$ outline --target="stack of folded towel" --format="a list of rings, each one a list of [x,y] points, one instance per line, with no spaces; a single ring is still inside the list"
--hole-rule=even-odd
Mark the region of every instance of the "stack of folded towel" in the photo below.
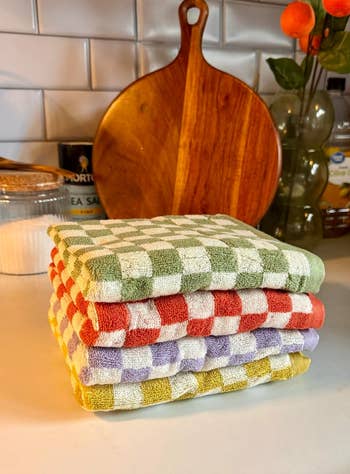
[[[307,370],[311,361],[299,351],[312,351],[318,343],[316,328],[320,328],[324,320],[324,306],[313,294],[317,292],[324,277],[323,263],[317,256],[276,240],[237,220],[225,215],[192,215],[188,216],[167,216],[150,219],[135,219],[71,222],[50,226],[49,234],[55,244],[49,271],[54,290],[50,303],[49,320],[69,367],[75,395],[82,406],[90,410],[132,409],[161,403],[247,388],[270,381],[288,379]]]

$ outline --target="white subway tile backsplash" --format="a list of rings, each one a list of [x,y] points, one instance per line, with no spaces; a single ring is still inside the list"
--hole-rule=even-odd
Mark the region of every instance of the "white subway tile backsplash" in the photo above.
[[[0,0],[0,153],[19,160],[57,164],[57,141],[92,139],[102,115],[117,93],[140,76],[165,66],[175,58],[180,46],[180,33],[178,10],[181,0]],[[299,63],[303,56],[296,42],[283,34],[280,28],[280,14],[290,0],[208,0],[209,16],[204,34],[203,55],[210,64],[239,78],[257,90],[269,105],[279,88],[266,62],[267,57],[295,57]],[[350,75],[346,75],[347,81],[346,93],[350,95]],[[325,88],[326,74],[318,87]],[[328,76],[337,75],[329,71]]]
[[[117,92],[87,91],[46,91],[44,96],[47,133],[48,139],[78,139],[83,138],[90,139],[94,137],[99,122],[108,106],[117,95]]]
[[[256,55],[254,51],[248,52],[204,48],[203,53],[206,60],[212,65],[217,68],[234,75],[240,79],[246,82],[251,86],[255,85],[256,69]],[[156,70],[170,63],[176,56],[178,48],[164,45],[145,45],[141,47],[141,65],[140,69],[143,74]]]
[[[54,166],[58,166],[57,142],[51,142],[39,141],[37,142],[0,142],[0,155],[8,158],[27,163],[32,163],[45,164]]]
[[[36,33],[36,25],[34,13],[34,4],[33,0],[0,0],[0,31],[7,32]]]
[[[208,48],[204,50],[203,55],[210,64],[217,68],[235,76],[242,80],[252,87],[256,87],[256,53],[253,51],[238,51],[219,49],[210,49]]]
[[[135,37],[135,23],[134,0],[37,0],[38,4],[39,25],[40,33],[78,36],[101,37],[122,38],[131,39]]]
[[[280,28],[280,15],[283,10],[282,6],[267,4],[250,3],[246,2],[229,2],[226,0],[224,8],[224,35],[225,43],[229,45],[263,49],[278,48],[284,48],[292,51],[293,45],[292,39],[284,35]]]
[[[139,57],[140,57],[139,72],[141,76],[147,73],[152,72],[170,63],[176,56],[178,51],[178,47],[163,44],[165,45],[141,45]]]
[[[43,116],[42,91],[16,90],[7,90],[0,90],[0,140],[39,140],[44,138],[43,131]]]
[[[87,70],[87,61],[86,40],[69,38],[53,37],[47,37],[36,35],[17,35],[16,34],[0,34],[0,87],[35,88],[84,88],[88,87]]]
[[[124,41],[100,40],[91,40],[90,48],[91,52],[91,63],[92,85],[93,89],[110,89],[114,90],[123,88],[136,79],[136,73],[135,69],[136,63],[136,50],[134,42]]]
[[[178,0],[149,0],[137,0],[138,10],[138,25],[139,39],[150,41],[164,41],[179,42],[180,38],[180,30],[178,14],[178,7],[182,1]],[[214,43],[218,43],[220,39],[220,18],[221,0],[208,0],[209,14],[203,38],[204,42]]]

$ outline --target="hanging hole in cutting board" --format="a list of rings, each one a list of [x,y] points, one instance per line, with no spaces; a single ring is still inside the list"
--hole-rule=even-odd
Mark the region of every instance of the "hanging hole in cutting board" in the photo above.
[[[194,25],[198,23],[200,14],[200,9],[196,7],[192,7],[187,10],[187,21],[189,25]]]

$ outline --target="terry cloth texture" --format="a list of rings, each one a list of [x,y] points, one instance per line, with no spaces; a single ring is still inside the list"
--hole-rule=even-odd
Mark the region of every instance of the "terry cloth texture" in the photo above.
[[[287,354],[272,356],[253,362],[237,366],[196,373],[192,372],[182,373],[168,377],[136,383],[113,384],[86,386],[80,383],[69,355],[69,351],[61,336],[53,316],[50,320],[53,331],[60,345],[71,373],[71,379],[75,395],[81,406],[88,410],[96,411],[123,410],[134,409],[173,401],[199,397],[216,393],[233,391],[251,387],[267,382],[288,379],[296,375],[306,372],[309,367],[311,360],[300,353]]]
[[[308,252],[279,241],[237,220],[225,215],[191,215],[187,216],[166,216],[149,219],[127,219],[96,221],[70,222],[50,226],[48,232],[54,243],[71,276],[78,286],[86,300],[107,302],[134,301],[168,295],[189,293],[199,290],[221,290],[251,288],[263,288],[282,289],[294,292],[317,292],[324,277],[324,267],[320,258]]]
[[[273,355],[287,353],[314,350],[318,342],[318,333],[313,329],[301,331],[295,330],[259,329],[249,332],[227,336],[213,336],[198,338],[185,337],[177,341],[171,341],[135,348],[112,348],[88,347],[80,342],[69,321],[62,310],[58,300],[54,299],[51,303],[50,318],[55,317],[61,335],[68,350],[72,365],[81,383],[85,385],[110,384],[132,382],[137,382],[171,376],[181,372],[196,372],[207,371],[223,367],[239,365]]]
[[[311,294],[297,294],[276,290],[257,289],[218,291],[200,291],[186,295],[176,295],[147,300],[141,302],[121,303],[95,303],[86,301],[56,253],[54,260],[56,265],[50,264],[49,275],[53,285],[54,291],[80,340],[86,345],[104,347],[134,347],[179,339],[186,336],[199,337],[213,335],[218,336],[251,331],[258,328],[299,329],[320,328],[324,321],[325,310],[323,304]]]

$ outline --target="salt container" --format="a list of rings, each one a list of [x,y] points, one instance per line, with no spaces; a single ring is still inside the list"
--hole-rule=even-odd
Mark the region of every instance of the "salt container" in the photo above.
[[[34,274],[47,272],[50,261],[50,252],[52,248],[52,242],[47,233],[48,226],[66,219],[69,202],[69,194],[63,185],[63,178],[49,173],[18,171],[6,171],[0,171],[0,273],[17,275]]]

